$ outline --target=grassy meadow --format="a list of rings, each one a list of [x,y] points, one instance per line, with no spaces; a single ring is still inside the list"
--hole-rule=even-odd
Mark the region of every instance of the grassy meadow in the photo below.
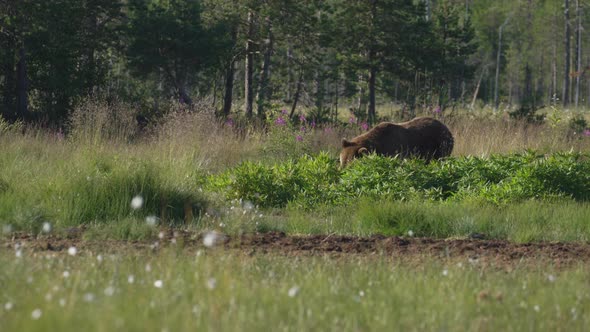
[[[359,330],[447,330],[461,331],[584,330],[590,323],[590,292],[587,286],[590,274],[587,266],[579,265],[566,270],[557,270],[552,267],[516,266],[508,270],[485,266],[465,260],[442,260],[401,261],[388,257],[349,257],[336,259],[327,257],[303,257],[293,258],[271,255],[250,256],[220,251],[191,252],[171,248],[157,253],[117,250],[101,252],[78,252],[75,256],[42,253],[15,258],[14,253],[0,252],[2,289],[0,293],[0,319],[3,331],[74,331],[83,326],[87,329],[99,331],[123,330],[128,331],[257,331],[262,330],[285,331],[319,330],[326,331]]]
[[[4,123],[0,127],[0,223],[5,231],[40,232],[46,222],[55,230],[90,224],[101,231],[91,232],[124,239],[145,238],[155,234],[149,228],[155,224],[202,229],[220,228],[224,232],[279,230],[303,234],[321,232],[361,235],[377,233],[399,235],[411,230],[418,236],[464,236],[471,232],[483,232],[493,237],[521,241],[584,241],[590,236],[585,220],[590,196],[590,161],[585,153],[590,150],[590,137],[584,135],[584,128],[571,125],[581,114],[549,115],[545,124],[534,125],[486,111],[460,113],[442,120],[452,128],[457,144],[451,159],[428,164],[373,156],[357,162],[343,170],[338,167],[337,159],[341,137],[352,137],[362,132],[364,123],[318,124],[302,117],[297,124],[286,124],[278,110],[263,128],[245,126],[237,120],[220,121],[205,111],[190,113],[175,109],[162,121],[141,131],[137,129],[133,109],[89,101],[73,114],[68,134]],[[136,196],[141,197],[141,208],[133,209],[129,203]]]
[[[0,122],[0,224],[6,244],[14,233],[64,235],[83,224],[83,238],[89,241],[120,239],[122,248],[104,248],[103,252],[56,253],[31,251],[27,245],[0,250],[0,324],[5,331],[71,330],[84,324],[93,330],[166,331],[193,330],[439,330],[583,330],[590,320],[589,271],[582,263],[560,269],[545,262],[507,267],[483,267],[464,261],[427,257],[414,261],[376,255],[369,257],[288,257],[272,254],[247,254],[219,249],[195,252],[181,246],[154,252],[125,248],[125,241],[155,241],[161,228],[176,228],[198,233],[212,229],[228,234],[275,231],[297,234],[393,235],[444,238],[466,238],[479,233],[486,238],[523,242],[552,241],[586,243],[590,240],[590,144],[583,112],[551,111],[544,124],[532,124],[487,110],[458,112],[442,119],[453,131],[456,143],[452,158],[428,164],[419,161],[369,156],[342,170],[336,164],[342,137],[352,137],[362,132],[364,124],[341,113],[342,124],[319,124],[302,116],[297,123],[286,123],[278,109],[263,125],[246,126],[238,118],[221,121],[206,111],[191,113],[174,110],[157,124],[138,130],[132,108],[89,101],[73,113],[67,133]]]

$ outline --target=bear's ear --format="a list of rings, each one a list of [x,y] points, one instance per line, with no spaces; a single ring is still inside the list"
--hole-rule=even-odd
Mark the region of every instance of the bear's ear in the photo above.
[[[354,145],[354,143],[347,140],[348,139],[343,138],[342,141],[342,147],[344,148],[349,147]]]
[[[369,154],[369,150],[365,147],[361,147],[357,152],[359,156],[365,155]]]

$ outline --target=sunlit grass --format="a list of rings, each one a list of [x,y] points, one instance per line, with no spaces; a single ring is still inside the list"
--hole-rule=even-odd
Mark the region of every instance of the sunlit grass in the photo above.
[[[337,259],[326,257],[286,257],[271,255],[246,256],[217,249],[195,252],[172,248],[159,253],[137,252],[105,248],[104,252],[78,252],[76,256],[39,253],[32,256],[28,251],[18,259],[11,250],[0,253],[2,287],[0,291],[0,318],[4,331],[77,331],[82,326],[89,330],[170,331],[218,330],[222,331],[285,330],[494,330],[520,331],[524,329],[545,330],[583,330],[590,322],[590,290],[585,286],[590,274],[588,267],[580,266],[564,270],[555,270],[550,266],[514,266],[509,268],[484,266],[466,260],[418,261],[398,261],[394,258],[380,257],[354,257]]]

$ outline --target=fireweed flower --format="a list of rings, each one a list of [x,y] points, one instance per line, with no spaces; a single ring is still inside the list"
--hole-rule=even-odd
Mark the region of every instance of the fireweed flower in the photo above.
[[[284,118],[280,116],[281,117],[279,117],[275,120],[275,124],[281,126],[285,125],[286,123],[285,119]]]
[[[433,111],[433,113],[438,114],[440,114],[442,111],[440,107],[441,106],[437,106]]]
[[[288,114],[288,111],[286,109],[282,109],[284,110],[281,110],[281,114],[286,115]]]
[[[306,121],[306,119],[304,115],[300,115],[299,120],[301,121],[299,122],[305,123]]]
[[[324,130],[325,133],[332,133],[333,130],[332,127],[326,127]]]
[[[355,124],[357,121],[354,117],[350,117],[349,119],[349,123],[351,124]]]
[[[590,128],[588,128],[583,131],[583,135],[588,137],[589,135],[590,137]]]
[[[310,126],[313,130],[316,126],[316,125],[315,121],[312,121],[310,124]]]
[[[225,123],[225,125],[232,127],[234,124],[234,122],[232,118],[228,118]]]
[[[360,125],[362,129],[366,131],[367,130],[369,129],[369,126],[367,122],[362,122]]]
[[[303,137],[301,135],[297,135],[296,138],[296,140],[300,142],[303,141]]]
[[[305,126],[302,126],[300,129],[300,131],[305,132],[306,130]]]

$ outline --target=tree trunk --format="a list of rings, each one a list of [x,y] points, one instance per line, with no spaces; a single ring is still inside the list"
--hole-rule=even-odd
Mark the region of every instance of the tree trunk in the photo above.
[[[225,84],[223,104],[222,115],[223,117],[227,117],[230,115],[233,101],[234,75],[235,77],[235,59],[232,57],[230,60],[226,69],[225,78]],[[237,40],[237,25],[232,30],[231,39],[232,37],[232,44],[235,45]]]
[[[368,120],[370,125],[374,124],[377,119],[377,115],[375,111],[375,84],[377,73],[377,67],[372,64],[372,55],[368,55],[371,60],[371,68],[369,71],[369,107],[367,111]],[[369,52],[373,54],[373,51]]]
[[[557,39],[554,39],[553,50],[551,66],[552,73],[551,80],[551,86],[550,101],[552,105],[556,105],[557,91]]]
[[[247,117],[251,119],[253,112],[253,98],[254,100],[253,91],[253,57],[254,47],[252,39],[254,32],[254,19],[252,11],[249,11],[247,20],[248,22],[248,29],[246,45],[245,73],[245,80],[244,84],[245,88],[245,112]]]
[[[270,79],[270,68],[271,56],[273,52],[273,44],[272,21],[267,16],[267,26],[268,32],[267,43],[262,66],[260,76],[260,80],[259,87],[257,95],[257,105],[258,107],[257,112],[259,117],[263,119],[264,113],[264,104],[268,96],[268,83]]]
[[[191,97],[189,95],[186,90],[186,85],[184,82],[180,82],[182,83],[177,84],[178,93],[182,103],[186,104],[187,105],[192,106],[193,102]]]
[[[94,91],[96,80],[96,67],[95,50],[94,43],[91,42],[86,50],[87,66],[86,70],[88,74],[86,87],[87,93],[91,95]],[[87,19],[87,27],[88,31],[86,33],[91,36],[97,36],[98,25],[96,13],[91,12],[87,15],[91,15]]]
[[[339,78],[336,79],[335,88],[335,93],[334,110],[332,118],[332,121],[336,122],[338,117],[339,98],[339,87],[340,83]]]
[[[358,86],[359,84],[358,90],[357,106],[356,108],[359,113],[362,108],[363,104],[364,89],[363,86],[363,81],[362,75],[359,75],[359,79]]]
[[[471,110],[473,110],[475,105],[476,100],[478,95],[482,80],[484,76],[487,71],[487,68],[484,67],[481,72],[480,76],[476,85],[476,88],[473,95],[472,101],[470,106]]]
[[[570,35],[571,33],[569,23],[569,0],[564,0],[564,9],[565,31],[565,38],[564,42],[565,46],[565,60],[564,58],[565,66],[564,75],[563,100],[563,107],[567,106],[569,104],[570,90],[569,92],[570,78],[570,63],[571,59],[570,44]]]
[[[16,119],[25,119],[28,115],[28,81],[27,72],[26,53],[24,41],[18,52],[19,56],[19,60],[17,66],[17,104]]]
[[[224,99],[223,104],[222,115],[226,117],[230,116],[233,99],[234,76],[235,74],[235,61],[232,59],[230,62],[228,67],[226,71],[225,80]]]
[[[587,104],[590,108],[590,78],[589,78],[586,80],[587,84],[588,93],[587,96]],[[590,57],[587,57],[587,61],[586,59],[587,64],[587,68],[590,68]]]
[[[302,88],[303,82],[303,69],[301,68],[300,70],[299,77],[297,82],[296,89],[293,99],[293,101],[291,109],[289,116],[289,118],[293,118],[300,96]]]
[[[581,53],[582,45],[582,35],[581,16],[582,12],[580,4],[580,0],[576,0],[576,16],[577,20],[576,29],[576,71],[575,94],[575,105],[577,108],[579,104],[580,88],[580,80],[582,72],[581,64],[582,52]]]
[[[287,68],[287,87],[286,96],[285,100],[288,102],[291,101],[292,93],[292,86],[293,86],[292,82],[293,78],[291,66],[292,62],[293,54],[292,46],[289,44],[287,51],[287,62],[286,60]]]
[[[505,27],[509,20],[509,18],[507,18],[504,23],[500,26],[499,31],[498,49],[496,63],[495,83],[494,86],[494,109],[497,110],[499,106],[499,101],[498,92],[499,88],[498,83],[499,85],[500,62],[501,60],[502,42],[502,36],[504,27]]]
[[[2,92],[2,106],[3,111],[1,114],[4,118],[8,120],[13,121],[15,116],[14,99],[15,76],[14,61],[14,57],[12,56],[4,60],[3,72],[4,80],[4,88]]]

